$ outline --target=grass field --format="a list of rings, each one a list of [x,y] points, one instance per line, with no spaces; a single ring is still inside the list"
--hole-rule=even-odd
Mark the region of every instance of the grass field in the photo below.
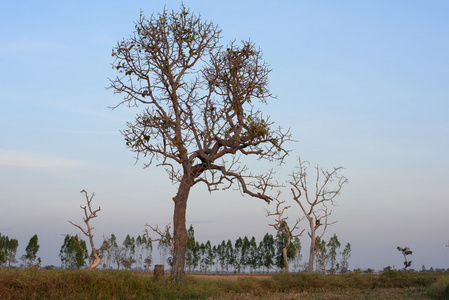
[[[336,275],[304,274],[250,275],[220,275],[186,274],[183,286],[173,285],[168,274],[164,278],[156,280],[149,274],[130,272],[108,271],[65,271],[43,270],[0,270],[0,299],[449,299],[449,274],[429,273],[408,273],[392,271],[378,275],[361,273]]]

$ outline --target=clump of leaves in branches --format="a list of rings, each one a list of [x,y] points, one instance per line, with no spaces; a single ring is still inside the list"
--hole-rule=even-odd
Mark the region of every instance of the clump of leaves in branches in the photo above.
[[[404,263],[404,270],[405,272],[407,268],[411,266],[412,262],[413,261],[408,261],[407,258],[408,255],[412,255],[413,251],[408,248],[410,247],[406,247],[402,248],[398,246],[397,249],[398,251],[402,252],[403,255],[405,260]]]

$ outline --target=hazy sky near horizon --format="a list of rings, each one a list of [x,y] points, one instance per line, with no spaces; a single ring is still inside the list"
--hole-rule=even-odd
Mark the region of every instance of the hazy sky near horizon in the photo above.
[[[195,1],[185,0],[184,5],[222,28],[222,43],[251,39],[263,51],[265,60],[271,65],[270,88],[277,98],[262,109],[275,123],[291,131],[296,142],[289,145],[292,152],[285,165],[276,170],[280,180],[285,180],[294,167],[298,156],[324,168],[343,166],[349,184],[344,187],[331,219],[339,222],[328,228],[327,239],[336,232],[343,245],[350,241],[352,248],[350,268],[382,268],[389,265],[401,267],[404,258],[395,248],[407,246],[413,250],[413,268],[420,269],[422,265],[449,268],[449,200],[449,157],[449,1]],[[78,233],[67,221],[82,222],[82,189],[96,193],[94,202],[103,208],[94,222],[97,240],[114,232],[122,242],[127,233],[136,236],[143,233],[145,223],[162,226],[172,221],[172,198],[176,192],[162,168],[152,167],[144,169],[127,148],[119,132],[141,110],[122,107],[115,110],[108,109],[122,99],[105,88],[113,76],[111,51],[117,42],[130,35],[141,9],[148,17],[151,13],[180,8],[180,1],[17,1],[0,3],[0,233],[19,240],[19,258],[33,234],[38,234],[43,265],[60,265],[59,252],[65,233]],[[242,196],[236,191],[215,192],[210,196],[202,185],[194,187],[188,203],[187,223],[194,226],[197,240],[215,242],[253,235],[259,241],[266,232],[274,233],[264,209],[273,209],[260,200]],[[301,237],[303,261],[307,261],[308,236]],[[292,203],[290,220],[300,216],[299,208]],[[256,166],[261,169],[277,166],[268,164]],[[285,200],[290,201],[288,193],[284,193]]]

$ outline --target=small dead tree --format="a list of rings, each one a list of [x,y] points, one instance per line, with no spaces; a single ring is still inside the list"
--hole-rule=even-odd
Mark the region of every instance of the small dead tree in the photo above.
[[[269,225],[274,227],[278,231],[283,233],[287,238],[287,242],[283,250],[283,256],[285,267],[285,272],[289,274],[289,267],[287,253],[290,248],[291,244],[291,240],[292,238],[301,236],[304,231],[303,229],[299,234],[293,235],[293,231],[297,228],[299,223],[302,219],[298,219],[293,227],[290,229],[287,223],[288,217],[284,216],[285,211],[292,206],[282,206],[286,201],[281,201],[276,197],[276,212],[270,213],[267,209],[267,216],[276,216],[275,223]]]
[[[342,188],[349,180],[338,173],[344,168],[340,167],[335,168],[331,171],[324,170],[316,166],[316,173],[315,192],[309,190],[307,175],[307,168],[309,164],[307,161],[303,162],[298,158],[299,162],[298,171],[292,171],[290,183],[293,199],[297,202],[309,224],[310,231],[308,233],[311,240],[310,247],[310,252],[308,268],[309,273],[313,273],[313,265],[315,254],[318,249],[316,243],[317,238],[322,238],[328,226],[336,222],[329,223],[328,219],[332,212],[330,206],[336,205],[334,199],[339,195]],[[318,230],[320,227],[323,229],[319,234]],[[334,187],[330,186],[335,183]]]
[[[148,224],[144,225],[148,227],[149,227],[161,237],[157,239],[152,239],[150,238],[148,229],[145,229],[145,234],[150,241],[153,242],[157,241],[162,243],[171,247],[172,250],[174,250],[174,244],[173,237],[170,231],[171,231],[171,227],[170,223],[165,226],[165,231],[161,231],[158,227],[158,225],[157,224],[155,228]],[[156,265],[155,268],[154,273],[154,277],[157,278],[163,277],[164,273],[164,266],[163,264],[161,265]],[[164,259],[165,261],[165,257],[164,255]]]
[[[412,262],[407,260],[407,255],[412,255],[413,251],[408,248],[410,247],[406,247],[402,248],[398,246],[397,249],[397,250],[402,252],[403,255],[405,260],[404,263],[404,269],[403,269],[405,272],[407,268],[411,266]]]
[[[154,228],[150,225],[146,224],[145,226],[149,227],[161,237],[158,239],[150,239],[148,229],[145,229],[145,234],[150,241],[153,242],[158,241],[164,243],[168,245],[173,249],[174,249],[174,243],[172,235],[170,231],[171,227],[170,223],[166,225],[165,230],[166,231],[161,231],[156,224],[156,228]]]
[[[77,241],[81,249],[83,249],[85,255],[89,260],[89,265],[88,270],[94,269],[99,265],[101,261],[101,257],[99,256],[98,252],[106,249],[111,246],[109,243],[104,244],[101,248],[97,249],[94,244],[93,238],[94,236],[92,232],[94,228],[89,224],[90,220],[97,217],[97,213],[101,210],[101,207],[95,210],[92,210],[92,201],[94,197],[94,193],[93,192],[89,198],[87,191],[83,190],[80,193],[84,194],[87,202],[86,206],[79,205],[84,211],[84,215],[83,220],[86,226],[86,229],[70,221],[68,222],[81,230],[83,234],[87,236],[89,240],[92,252],[92,255],[89,255],[88,251],[82,247],[78,241],[82,240],[79,237]]]

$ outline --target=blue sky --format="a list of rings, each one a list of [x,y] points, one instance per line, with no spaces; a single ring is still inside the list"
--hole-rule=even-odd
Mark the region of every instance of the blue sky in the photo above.
[[[449,267],[448,227],[449,199],[449,157],[449,39],[449,2],[443,1],[184,1],[185,5],[223,29],[223,45],[232,40],[251,40],[262,49],[265,58],[272,68],[269,87],[278,98],[262,108],[276,124],[291,130],[296,142],[289,145],[292,153],[285,166],[277,170],[280,180],[285,180],[295,165],[297,156],[326,168],[342,166],[349,183],[343,190],[331,218],[339,222],[328,229],[327,239],[335,232],[343,243],[350,242],[353,247],[350,268],[382,268],[389,265],[401,266],[403,259],[396,246],[407,246],[414,250],[412,267]],[[121,241],[128,233],[135,236],[142,234],[145,223],[164,225],[172,220],[172,198],[176,191],[162,169],[154,167],[143,170],[140,162],[136,163],[119,133],[138,111],[124,108],[110,110],[121,98],[105,88],[113,76],[111,50],[118,41],[131,34],[141,9],[147,15],[164,9],[179,9],[180,1],[17,1],[0,3],[0,205],[0,233],[19,239],[19,257],[33,234],[38,234],[43,265],[60,265],[59,252],[64,234],[77,232],[67,221],[81,222],[83,198],[79,191],[96,192],[95,203],[103,208],[94,224],[99,244],[103,235],[116,234]],[[236,191],[217,192],[209,195],[203,186],[196,186],[189,199],[187,221],[194,225],[197,239],[217,243],[222,240],[254,235],[258,241],[267,232],[274,233],[265,214],[266,205],[260,200],[242,196]],[[301,238],[303,245],[303,261],[307,260],[307,234]],[[300,216],[300,209],[291,204],[290,219]]]

